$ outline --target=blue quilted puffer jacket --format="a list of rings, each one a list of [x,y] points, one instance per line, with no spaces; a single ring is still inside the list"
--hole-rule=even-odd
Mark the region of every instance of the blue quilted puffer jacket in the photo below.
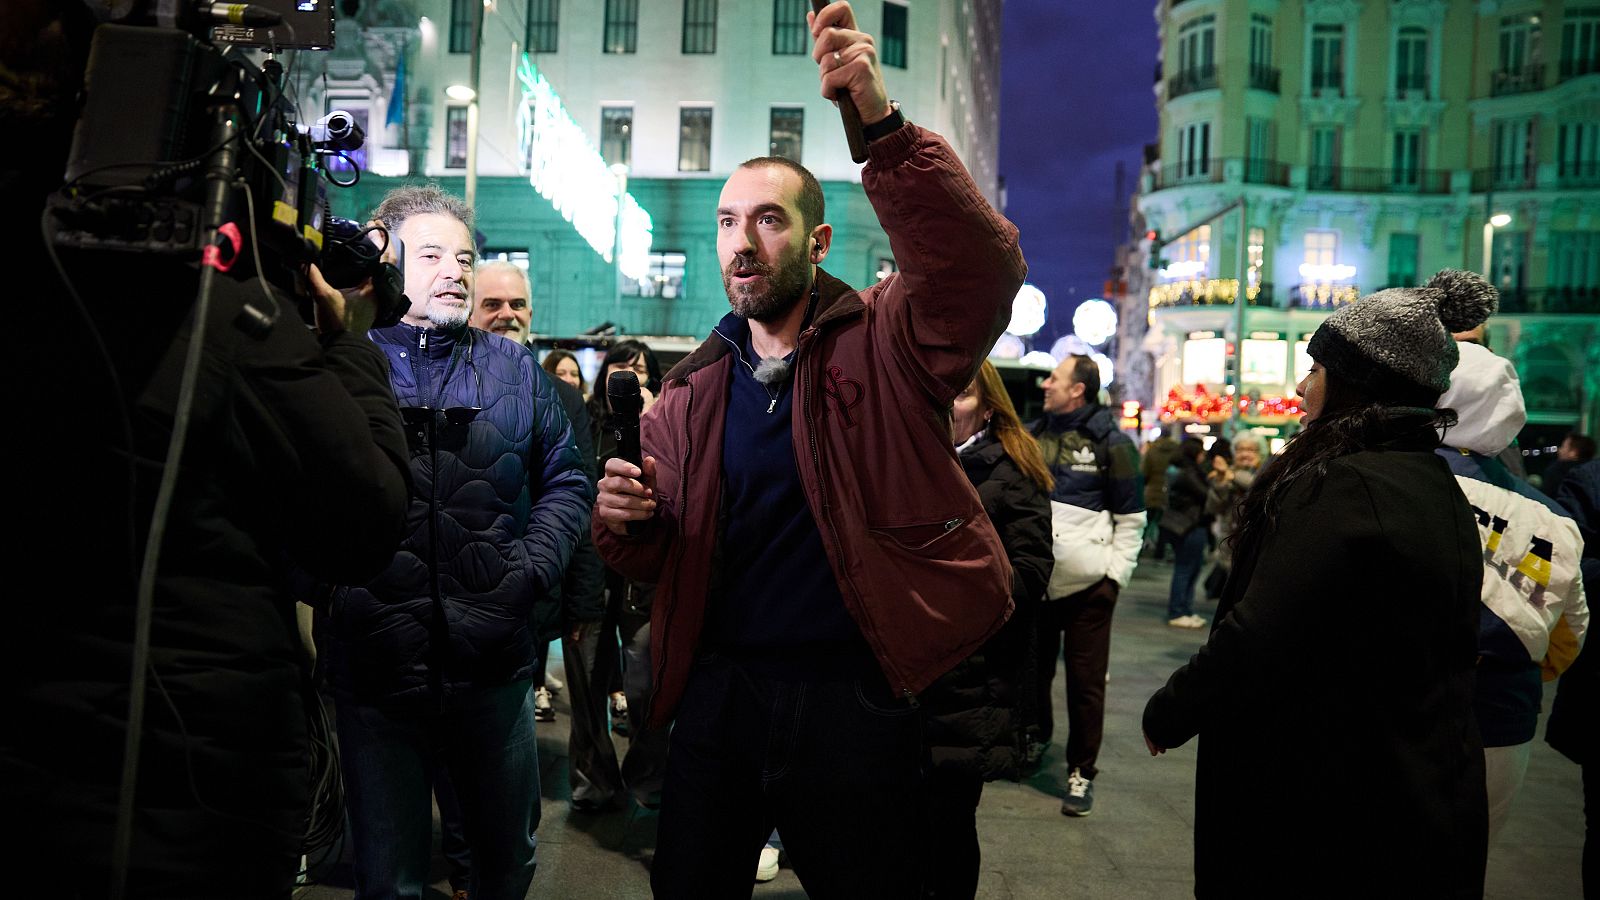
[[[445,333],[402,324],[368,333],[389,360],[393,390],[406,422],[413,486],[404,541],[387,569],[369,584],[334,591],[323,633],[330,680],[338,695],[363,703],[401,709],[443,708],[455,693],[530,677],[535,654],[532,626],[534,606],[553,597],[580,535],[587,531],[594,489],[584,472],[571,427],[551,383],[531,351],[503,337],[468,327]]]

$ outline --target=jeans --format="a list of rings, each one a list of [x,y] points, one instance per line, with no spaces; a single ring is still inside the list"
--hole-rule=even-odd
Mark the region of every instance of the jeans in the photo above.
[[[922,821],[921,711],[892,693],[879,673],[826,681],[794,681],[755,675],[727,657],[708,655],[693,669],[672,730],[655,858],[650,879],[656,900],[683,898],[750,898],[759,854],[775,826],[782,832],[785,849],[807,895],[818,900],[837,898],[917,898],[921,890],[917,839]]]
[[[1194,591],[1204,564],[1207,545],[1207,528],[1195,527],[1176,541],[1176,555],[1169,596],[1168,618],[1173,619],[1193,614]]]
[[[537,752],[531,682],[524,680],[458,695],[444,713],[397,714],[348,701],[337,706],[337,724],[353,846],[356,897],[360,900],[414,900],[423,896],[431,853],[430,769],[438,765],[447,770],[460,805],[472,862],[470,893],[477,900],[523,900],[535,871],[535,831],[540,814]]]

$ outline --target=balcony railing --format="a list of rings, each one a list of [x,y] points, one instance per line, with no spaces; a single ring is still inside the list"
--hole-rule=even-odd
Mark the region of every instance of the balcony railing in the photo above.
[[[1600,59],[1591,57],[1583,59],[1561,59],[1559,66],[1559,79],[1563,81],[1589,74],[1600,72]]]
[[[1223,161],[1218,159],[1206,160],[1179,160],[1176,166],[1169,169],[1164,167],[1157,180],[1156,190],[1190,184],[1220,183],[1223,179]]]
[[[1310,166],[1307,170],[1307,188],[1311,190],[1371,193],[1386,193],[1395,192],[1429,194],[1445,194],[1450,192],[1450,172],[1445,170],[1401,169],[1372,169],[1322,166]]]
[[[1517,69],[1505,69],[1492,72],[1491,96],[1501,96],[1543,90],[1544,68],[1542,64],[1536,64]]]
[[[1563,161],[1558,164],[1558,183],[1563,187],[1575,187],[1579,188],[1600,187],[1600,161],[1590,160],[1588,161]]]
[[[1479,193],[1491,190],[1520,190],[1531,189],[1536,186],[1536,167],[1531,163],[1474,170],[1472,178],[1472,190]]]
[[[1499,314],[1579,314],[1600,315],[1600,287],[1550,287],[1546,288],[1503,290],[1500,295]]]
[[[1172,169],[1163,169],[1155,184],[1157,190],[1183,185],[1221,183],[1235,176],[1245,183],[1284,186],[1289,185],[1289,165],[1267,159],[1245,159],[1229,158],[1188,161],[1181,161]],[[1235,170],[1237,175],[1228,175]]]
[[[1249,69],[1249,88],[1260,90],[1276,94],[1280,92],[1280,70],[1274,67],[1259,65],[1251,65]]]
[[[1247,158],[1242,161],[1242,179],[1245,183],[1289,186],[1289,165],[1270,160]]]
[[[1218,88],[1217,70],[1215,65],[1205,65],[1178,72],[1168,78],[1167,95],[1169,100],[1176,97],[1202,90]]]

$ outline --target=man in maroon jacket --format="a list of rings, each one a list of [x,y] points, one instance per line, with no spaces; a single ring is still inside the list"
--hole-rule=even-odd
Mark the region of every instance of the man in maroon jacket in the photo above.
[[[944,140],[905,121],[886,95],[871,37],[856,30],[849,4],[835,3],[810,20],[824,96],[847,91],[861,113],[871,156],[862,180],[901,266],[897,274],[859,293],[817,268],[831,247],[820,188],[809,172],[786,159],[752,159],[729,176],[717,208],[719,260],[732,309],[701,347],[667,374],[660,399],[642,421],[643,470],[619,459],[608,462],[593,523],[596,545],[617,571],[660,586],[653,608],[653,725],[674,722],[652,883],[657,897],[749,896],[756,857],[775,824],[807,891],[815,896],[917,897],[920,733],[916,695],[995,632],[1011,612],[1005,552],[952,452],[948,411],[1003,328],[1025,271],[1014,228],[989,206]]]

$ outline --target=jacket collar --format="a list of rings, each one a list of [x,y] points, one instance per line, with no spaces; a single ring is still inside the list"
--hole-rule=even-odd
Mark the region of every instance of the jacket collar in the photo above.
[[[447,358],[469,331],[469,326],[464,325],[451,329],[440,329],[433,327],[423,327],[401,322],[387,328],[375,329],[374,333],[386,341],[413,348],[413,352],[431,359]],[[420,338],[425,334],[427,338],[425,346]]]
[[[1102,439],[1114,429],[1114,425],[1109,414],[1109,408],[1097,403],[1092,403],[1068,413],[1056,414],[1047,414],[1040,422],[1039,427],[1035,429],[1035,434],[1045,431],[1056,433],[1063,433],[1069,431],[1083,431],[1096,441]]]
[[[817,290],[817,306],[807,330],[820,331],[865,311],[865,304],[856,290],[817,267],[815,277],[815,286]],[[748,322],[731,312],[722,318],[714,330],[722,335],[710,334],[697,349],[683,359],[666,374],[664,381],[687,379],[693,373],[714,363],[731,352],[730,341],[741,345],[749,330]]]

